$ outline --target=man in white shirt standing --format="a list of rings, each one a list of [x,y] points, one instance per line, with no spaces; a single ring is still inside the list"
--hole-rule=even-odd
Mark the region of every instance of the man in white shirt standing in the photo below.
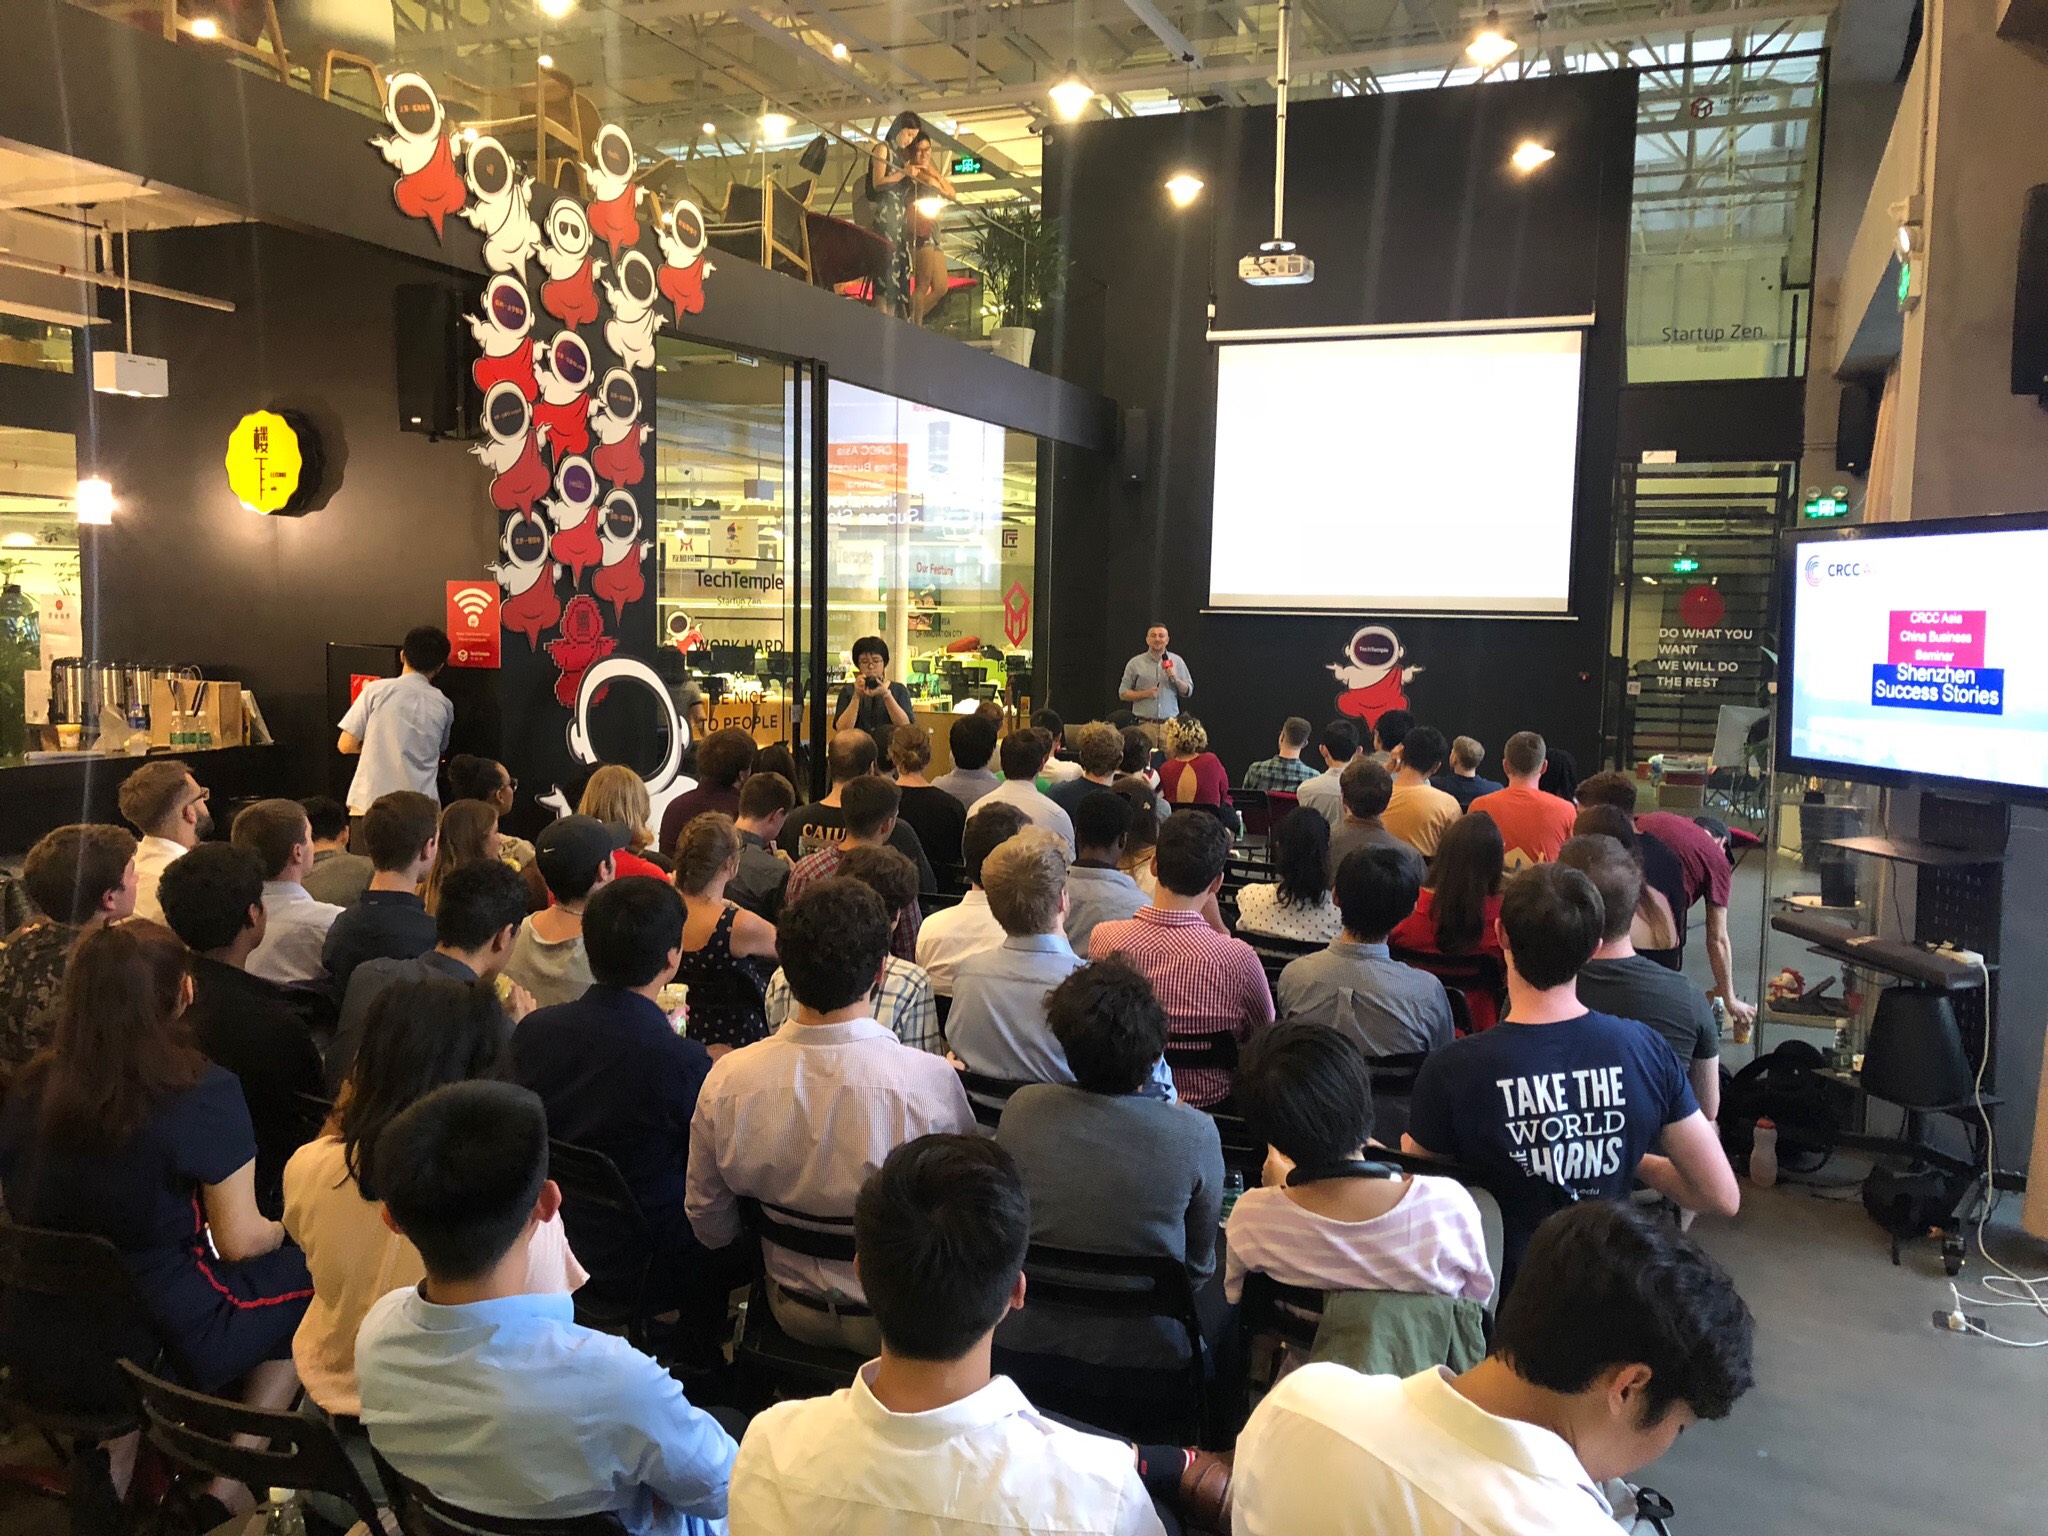
[[[704,1081],[691,1122],[684,1213],[706,1248],[724,1248],[742,1236],[738,1200],[749,1197],[819,1221],[847,1221],[862,1182],[898,1145],[930,1132],[971,1132],[975,1122],[957,1072],[940,1056],[906,1047],[875,1018],[875,994],[886,972],[891,922],[880,898],[860,881],[831,876],[788,903],[777,926],[784,974],[797,1009],[773,1036],[723,1055]],[[769,1246],[764,1253],[770,1309],[782,1329],[807,1344],[872,1351],[879,1339],[853,1266]]]
[[[996,849],[1030,825],[1023,812],[1013,805],[1002,805],[967,820],[962,839],[962,855],[970,886],[958,904],[926,915],[919,930],[915,961],[928,974],[935,992],[951,997],[958,966],[969,956],[1001,946],[1008,936],[994,915],[981,882],[985,860]]]
[[[1123,671],[1118,694],[1156,740],[1159,725],[1180,715],[1182,700],[1192,695],[1193,683],[1185,661],[1168,649],[1170,636],[1166,625],[1155,623],[1147,630],[1145,650],[1129,660]]]
[[[402,672],[397,678],[375,680],[365,685],[339,724],[338,751],[359,758],[346,800],[351,816],[359,819],[380,796],[396,790],[416,791],[438,800],[438,772],[453,724],[453,702],[431,682],[448,660],[451,642],[437,626],[420,626],[407,633],[401,648]]]
[[[266,919],[263,939],[247,958],[245,970],[280,985],[312,980],[325,974],[321,955],[328,931],[344,908],[312,898],[301,883],[316,859],[310,825],[305,809],[295,800],[269,798],[247,807],[236,816],[230,833],[233,844],[255,852],[264,871],[263,902]]]
[[[1052,738],[1043,730],[1035,727],[1014,731],[1000,745],[1000,762],[1005,781],[975,803],[968,813],[968,826],[994,806],[1010,805],[1022,811],[1031,824],[1051,830],[1062,839],[1069,857],[1073,856],[1073,826],[1067,811],[1037,788],[1035,782],[1052,751]]]
[[[1129,1443],[1071,1428],[1036,1411],[1013,1382],[991,1372],[991,1342],[996,1324],[1025,1301],[1023,1262],[1030,1232],[1029,1202],[1013,1161],[1001,1147],[978,1136],[930,1135],[895,1150],[861,1189],[855,1211],[857,1265],[880,1330],[880,1358],[861,1369],[852,1386],[827,1397],[776,1404],[752,1420],[734,1465],[728,1504],[731,1536],[885,1536],[911,1529],[939,1536],[989,1536],[1058,1531],[1073,1536],[1158,1536],[1165,1530],[1138,1470],[1141,1453]]]
[[[159,924],[164,921],[157,888],[164,869],[210,835],[213,823],[207,806],[208,791],[197,783],[184,762],[173,759],[158,759],[145,762],[121,784],[117,798],[120,814],[141,834],[136,853],[137,891],[134,915]]]
[[[1235,1536],[1477,1536],[1540,1531],[1565,1536],[1614,1536],[1610,1486],[1663,1455],[1687,1426],[1725,1416],[1752,1384],[1753,1318],[1724,1270],[1661,1218],[1619,1202],[1586,1201],[1550,1218],[1538,1231],[1499,1313],[1492,1353],[1462,1376],[1437,1366],[1409,1378],[1365,1376],[1336,1364],[1311,1364],[1285,1379],[1259,1404],[1238,1440],[1233,1488]]]

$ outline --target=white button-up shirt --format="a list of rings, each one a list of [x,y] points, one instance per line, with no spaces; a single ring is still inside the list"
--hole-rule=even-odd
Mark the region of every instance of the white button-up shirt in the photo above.
[[[383,794],[408,789],[438,799],[437,785],[440,760],[448,742],[454,714],[453,702],[423,675],[408,671],[395,678],[380,679],[367,683],[337,727],[362,744],[346,803],[352,815],[361,815]]]
[[[138,879],[134,916],[161,924],[165,922],[158,892],[160,880],[165,869],[188,851],[183,845],[157,835],[144,835],[138,843],[135,859]]]
[[[943,1407],[909,1415],[892,1412],[875,1397],[870,1386],[878,1363],[862,1369],[853,1386],[827,1397],[777,1403],[751,1421],[734,1466],[728,1508],[732,1536],[782,1536],[805,1532],[853,1536],[995,1536],[1005,1533],[1057,1533],[1061,1536],[1158,1536],[1164,1530],[1137,1473],[1130,1444],[1073,1429],[1040,1415],[1008,1377],[997,1376],[979,1391]]]
[[[262,900],[266,918],[265,936],[248,957],[246,968],[252,974],[280,984],[312,980],[324,974],[322,953],[328,930],[344,908],[316,900],[297,882],[265,881]]]
[[[859,1187],[898,1145],[933,1132],[972,1134],[976,1125],[957,1071],[942,1057],[903,1046],[894,1033],[870,1018],[809,1026],[792,1021],[764,1040],[728,1053],[714,1064],[702,1087],[691,1124],[685,1209],[694,1232],[707,1247],[722,1248],[742,1236],[737,1199],[747,1197],[815,1217],[850,1218]],[[862,1294],[852,1264],[816,1259],[769,1247],[765,1256],[768,1273],[779,1285],[815,1296],[860,1301]]]
[[[1616,1528],[1608,1502],[1561,1437],[1531,1424],[1494,1416],[1462,1396],[1439,1366],[1406,1379],[1365,1375],[1325,1362],[1294,1371],[1263,1399],[1238,1439],[1233,1482],[1233,1536],[1613,1536]]]
[[[1066,810],[1037,789],[1034,780],[1007,780],[977,801],[969,813],[970,820],[993,804],[1011,804],[1023,813],[1031,825],[1053,831],[1062,838],[1069,859],[1074,856],[1074,833],[1071,819]]]
[[[970,889],[957,905],[925,915],[919,930],[915,961],[927,974],[936,993],[952,996],[959,965],[969,956],[1000,947],[1008,936],[992,913],[984,890]]]

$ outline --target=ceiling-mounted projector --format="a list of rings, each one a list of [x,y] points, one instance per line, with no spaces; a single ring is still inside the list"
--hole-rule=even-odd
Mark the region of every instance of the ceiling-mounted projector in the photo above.
[[[1257,250],[1242,257],[1238,265],[1240,279],[1252,286],[1278,286],[1301,285],[1313,282],[1315,274],[1314,262],[1297,251],[1292,241],[1273,240],[1262,243]]]

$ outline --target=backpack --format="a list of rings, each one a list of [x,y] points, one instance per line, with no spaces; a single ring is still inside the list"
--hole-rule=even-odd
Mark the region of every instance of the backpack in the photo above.
[[[1819,1074],[1827,1062],[1820,1050],[1805,1041],[1790,1040],[1750,1062],[1730,1078],[1725,1076],[1719,1124],[1724,1147],[1733,1163],[1746,1160],[1752,1148],[1756,1121],[1769,1117],[1778,1128],[1778,1156],[1781,1169],[1812,1173],[1829,1161],[1837,1136],[1846,1129],[1847,1096]]]

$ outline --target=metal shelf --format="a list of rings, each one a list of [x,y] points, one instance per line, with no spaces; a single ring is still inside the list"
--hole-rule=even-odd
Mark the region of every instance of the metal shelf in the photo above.
[[[1932,868],[1982,867],[2003,864],[2005,854],[1970,851],[1908,839],[1873,836],[1853,836],[1824,840],[1823,845],[1879,858]]]

